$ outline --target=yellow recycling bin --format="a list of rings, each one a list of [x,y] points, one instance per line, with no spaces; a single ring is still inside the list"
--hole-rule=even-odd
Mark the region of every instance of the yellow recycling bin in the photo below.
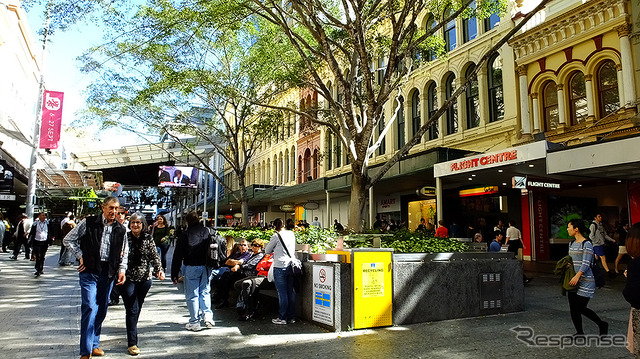
[[[392,263],[393,249],[380,248],[372,249],[351,249],[351,263],[353,283],[353,296],[352,327],[356,329],[387,326],[392,325],[392,306],[393,294]]]

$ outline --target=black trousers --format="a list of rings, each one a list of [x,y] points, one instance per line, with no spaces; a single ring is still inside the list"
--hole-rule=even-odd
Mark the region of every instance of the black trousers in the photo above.
[[[14,240],[14,248],[13,255],[17,258],[20,252],[21,246],[24,245],[25,249],[25,257],[26,259],[30,259],[30,248],[28,244],[28,239],[23,237],[21,238],[18,236],[19,237]]]
[[[127,280],[123,285],[119,287],[120,294],[122,295],[126,313],[126,323],[128,347],[130,347],[138,344],[138,333],[137,326],[142,306],[146,296],[151,286],[152,281],[150,279],[142,282],[134,282]]]
[[[250,276],[236,281],[234,284],[235,289],[239,292],[239,301],[243,302],[246,309],[246,314],[253,315],[256,309],[257,305],[257,298],[259,291],[262,287],[266,286],[265,284],[270,282],[267,281],[265,276]]]
[[[33,253],[35,257],[35,268],[36,272],[41,273],[43,272],[44,263],[46,254],[48,247],[47,241],[39,242],[41,241],[34,241],[33,248]]]
[[[600,329],[605,324],[595,312],[587,307],[590,298],[581,296],[574,292],[569,291],[567,294],[569,303],[571,318],[573,323],[576,330],[576,334],[584,334],[582,323],[582,315],[583,315],[597,324]]]

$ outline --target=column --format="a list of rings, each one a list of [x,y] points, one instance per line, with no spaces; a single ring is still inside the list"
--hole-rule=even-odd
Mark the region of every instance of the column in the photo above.
[[[327,190],[325,190],[326,198],[326,214],[327,212],[326,219],[325,228],[331,229],[333,224],[332,221],[331,211],[330,196],[330,192]]]
[[[442,140],[445,136],[449,134],[447,124],[446,111],[438,118],[439,128],[439,139]],[[446,100],[446,92],[445,88],[444,83],[440,85],[442,86],[437,87],[436,91],[438,91],[438,103],[440,107]]]
[[[636,99],[635,86],[634,81],[633,62],[631,44],[629,37],[631,30],[631,24],[622,24],[614,29],[617,30],[620,41],[621,58],[623,79],[625,80],[623,83],[625,103],[625,107],[633,107]]]
[[[405,144],[409,142],[412,137],[412,120],[411,103],[410,99],[406,99],[403,103],[404,107],[404,113],[405,121],[404,126],[405,140]]]
[[[618,87],[619,100],[620,104],[620,108],[623,108],[625,104],[624,83],[623,75],[622,71],[622,67],[620,64],[616,64],[617,73]]]
[[[539,108],[538,93],[533,93],[531,94],[532,100],[532,108],[533,118],[534,132],[539,132],[542,127],[539,116]]]
[[[435,178],[436,190],[436,206],[437,218],[437,222],[444,219],[443,212],[443,205],[442,186],[442,182],[441,177],[437,177]]]
[[[558,109],[559,115],[559,126],[563,128],[566,124],[565,115],[565,104],[564,100],[563,89],[564,85],[562,84],[557,84]]]
[[[455,106],[457,107],[457,112],[458,134],[467,129],[467,123],[465,107],[466,97],[466,90],[457,98]],[[461,77],[456,77],[454,81],[456,90],[460,88],[465,79]]]
[[[586,94],[588,114],[587,120],[592,121],[595,119],[595,110],[593,92],[592,83],[593,85],[592,78],[593,77],[591,74],[587,74],[586,76],[585,74],[585,82]]]
[[[527,65],[517,66],[516,71],[519,77],[519,87],[520,107],[521,129],[522,134],[530,134],[531,130],[529,108],[528,86],[527,73]]]
[[[488,90],[487,69],[484,65],[477,73],[478,82],[479,100],[479,110],[480,122],[479,126],[482,127],[486,126],[489,122],[489,97]],[[480,24],[483,20],[478,20],[477,23]],[[481,26],[478,27],[482,28]]]

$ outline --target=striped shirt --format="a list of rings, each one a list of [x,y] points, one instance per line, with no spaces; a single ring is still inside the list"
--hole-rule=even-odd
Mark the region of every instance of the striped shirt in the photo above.
[[[574,241],[569,244],[569,255],[571,256],[573,263],[575,272],[582,271],[582,275],[579,280],[577,294],[584,297],[593,298],[596,287],[595,281],[590,266],[594,257],[593,244],[589,241],[584,241],[579,243]]]

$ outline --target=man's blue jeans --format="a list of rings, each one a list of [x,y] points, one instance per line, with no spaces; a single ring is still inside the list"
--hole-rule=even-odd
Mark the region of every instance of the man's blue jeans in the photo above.
[[[93,273],[88,270],[79,273],[79,280],[81,291],[81,323],[80,356],[91,355],[92,350],[99,347],[100,335],[103,322],[106,316],[110,293],[114,282],[114,278],[108,278],[108,268],[104,267],[101,273]]]
[[[210,284],[212,276],[212,269],[205,266],[196,266],[184,265],[184,272],[185,298],[190,315],[189,323],[194,324],[200,322],[199,312],[202,311],[204,321],[213,321],[213,313],[211,309]]]
[[[296,298],[294,288],[294,283],[293,272],[290,266],[283,268],[275,267],[273,272],[275,285],[278,293],[279,303],[279,318],[285,320],[290,320],[295,319],[295,310]]]

